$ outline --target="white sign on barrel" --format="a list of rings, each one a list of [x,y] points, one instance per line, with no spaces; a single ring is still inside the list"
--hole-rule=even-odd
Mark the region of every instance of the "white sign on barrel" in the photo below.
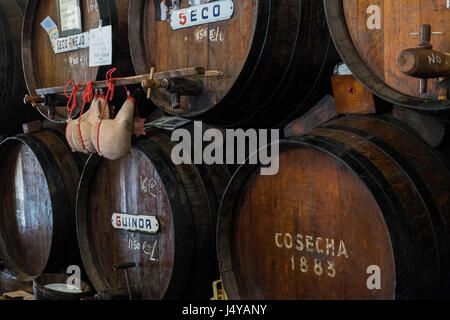
[[[233,1],[229,0],[225,0],[221,1],[217,1],[205,4],[182,9],[173,11],[171,15],[171,19],[170,23],[173,30],[195,26],[229,19],[232,17],[234,10],[234,5]]]
[[[148,233],[152,234],[156,234],[159,230],[159,223],[156,217],[154,216],[136,215],[132,215],[120,213],[114,213],[112,216],[112,225],[115,229],[119,229],[129,231],[135,231]]]

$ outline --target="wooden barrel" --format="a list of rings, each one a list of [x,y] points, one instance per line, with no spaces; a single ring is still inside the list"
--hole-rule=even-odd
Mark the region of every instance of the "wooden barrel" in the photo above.
[[[439,91],[436,79],[429,79],[427,92],[423,94],[419,92],[419,79],[403,74],[398,64],[399,57],[403,50],[417,47],[421,41],[420,34],[422,25],[429,24],[432,28],[431,43],[435,51],[450,52],[449,36],[447,31],[450,27],[450,22],[447,18],[448,6],[445,1],[437,2],[432,2],[425,0],[415,1],[413,5],[411,1],[387,0],[368,1],[350,0],[326,0],[325,4],[327,19],[334,42],[343,59],[356,77],[373,92],[388,101],[420,111],[447,117],[450,115],[450,100],[438,101]]]
[[[157,131],[149,133],[149,138],[141,139],[133,147],[130,154],[117,161],[108,161],[94,156],[90,158],[86,165],[81,179],[77,203],[77,215],[78,237],[84,265],[90,280],[99,294],[114,300],[114,295],[128,297],[124,271],[118,265],[136,265],[128,269],[130,286],[133,298],[156,300],[163,299],[209,299],[212,295],[212,280],[219,278],[215,246],[215,237],[217,214],[220,198],[230,177],[225,166],[208,167],[192,165],[175,166],[170,157],[173,145],[169,136]],[[156,233],[148,233],[149,229],[141,229],[149,216],[155,219],[149,227],[159,225]]]
[[[33,292],[32,286],[32,282],[25,282],[18,279],[10,273],[7,269],[2,269],[4,270],[0,270],[0,296],[1,296],[5,293],[19,291],[25,291],[31,293]]]
[[[173,108],[172,101],[173,95],[162,89],[152,90],[152,101],[169,114],[204,120],[209,123],[224,126],[250,126],[261,127],[281,125],[294,116],[305,112],[329,90],[329,77],[332,72],[332,68],[338,60],[336,50],[331,42],[324,15],[323,4],[319,1],[299,1],[295,0],[277,1],[255,1],[249,0],[233,1],[234,10],[231,19],[173,30],[169,21],[160,21],[160,1],[148,0],[130,0],[129,23],[129,36],[132,59],[137,74],[148,73],[152,66],[159,72],[191,67],[201,67],[222,72],[223,76],[192,79],[202,81],[203,91],[200,95],[181,96],[179,108]],[[194,13],[183,13],[191,16],[211,15],[215,12],[213,7],[208,9],[198,9]],[[188,1],[179,1],[181,7],[185,9],[189,6]],[[183,16],[178,12],[172,12],[173,17]],[[280,105],[284,108],[274,107]]]
[[[80,280],[80,288],[73,287],[69,287],[67,284],[69,277],[67,274],[42,274],[33,281],[33,291],[35,300],[54,300],[58,301],[65,300],[63,301],[72,300],[81,300],[89,294],[91,290],[90,286],[86,283]]]
[[[219,265],[227,294],[232,299],[425,299],[449,297],[449,243],[448,230],[450,219],[450,173],[442,160],[411,130],[393,119],[378,117],[348,116],[331,122],[326,127],[315,129],[293,140],[280,142],[280,170],[276,176],[261,176],[254,166],[242,166],[234,176],[225,194],[220,210],[218,232]]]
[[[37,0],[30,0],[27,7],[23,30],[22,54],[23,60],[23,68],[28,89],[31,95],[37,94],[35,89],[64,86],[73,78],[76,83],[100,80],[105,80],[106,72],[113,67],[117,67],[114,77],[134,75],[128,48],[128,25],[127,16],[128,0],[98,0],[80,1],[82,16],[82,31],[86,32],[99,27],[99,21],[102,20],[102,26],[112,25],[112,39],[113,61],[112,66],[89,67],[89,48],[63,53],[55,54],[47,33],[40,24],[46,17],[50,17],[57,24],[57,2],[50,0],[43,1]],[[38,110],[46,117],[55,122],[64,122],[68,117],[66,106],[56,107],[54,111],[45,106],[38,106]],[[82,91],[78,96],[78,104],[80,108],[82,101]]]
[[[7,134],[12,134],[19,133],[21,128],[21,124],[38,118],[38,114],[23,103],[22,98],[26,91],[26,87],[22,69],[22,62],[20,58],[21,31],[25,6],[24,1],[5,0],[0,2],[0,111],[1,115],[0,124],[0,133]]]
[[[73,265],[81,266],[81,260],[77,243],[75,225],[75,200],[81,166],[68,147],[63,136],[53,131],[47,130],[35,134],[23,135],[8,138],[0,144],[0,176],[2,183],[0,187],[1,200],[0,217],[0,254],[5,265],[13,275],[24,281],[30,281],[44,272],[60,272],[65,273],[68,266]]]

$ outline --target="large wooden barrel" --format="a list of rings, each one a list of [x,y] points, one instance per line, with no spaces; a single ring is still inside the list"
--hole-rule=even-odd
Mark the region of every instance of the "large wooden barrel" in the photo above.
[[[128,270],[132,297],[152,300],[167,299],[210,299],[212,292],[211,282],[218,277],[215,237],[217,214],[220,198],[224,191],[230,175],[224,166],[207,167],[192,165],[175,166],[170,157],[173,145],[169,136],[156,131],[149,133],[150,138],[140,139],[128,155],[117,161],[109,161],[92,156],[87,163],[81,179],[77,203],[77,215],[78,237],[84,265],[90,280],[101,296],[114,299],[118,296],[128,297],[124,271],[119,269],[114,270],[112,266],[136,264]],[[157,233],[148,233],[141,229],[135,230],[143,220],[143,216],[152,216],[158,222],[151,222],[151,226],[160,225]]]
[[[61,284],[67,284],[70,280],[69,275],[65,274],[42,274],[33,281],[33,291],[35,300],[46,301],[71,301],[81,300],[87,296],[91,292],[91,287],[86,283],[80,280],[80,288],[72,288],[67,286],[61,286]],[[55,284],[59,284],[60,285],[55,287]],[[49,289],[48,285],[52,286]]]
[[[444,1],[432,2],[425,0],[416,1],[398,0],[379,0],[375,1],[363,0],[325,0],[325,5],[328,24],[337,49],[352,72],[361,82],[377,95],[390,102],[420,111],[447,117],[450,115],[450,100],[438,101],[439,89],[436,79],[429,80],[427,93],[422,94],[419,90],[419,79],[403,74],[398,64],[398,58],[404,49],[417,48],[421,40],[420,34],[422,25],[429,24],[432,28],[431,43],[435,51],[450,52],[450,45],[448,31],[450,27],[448,16],[449,4]]]
[[[276,176],[261,176],[254,166],[242,166],[234,176],[226,192],[220,209],[218,233],[219,264],[226,292],[231,299],[396,299],[443,298],[449,295],[449,261],[450,175],[445,161],[432,150],[410,129],[392,119],[379,117],[348,116],[331,122],[326,127],[315,129],[293,140],[280,142],[280,170]]]
[[[81,260],[76,236],[75,221],[75,198],[80,175],[80,163],[71,152],[67,145],[63,136],[56,132],[47,130],[37,133],[6,138],[0,145],[0,177],[2,182],[0,186],[1,201],[0,216],[0,254],[5,265],[13,275],[24,281],[30,281],[44,272],[60,272],[65,273],[68,266],[73,265],[81,266]]]
[[[224,76],[199,78],[203,84],[203,92],[199,95],[181,96],[179,108],[172,108],[173,95],[162,89],[152,90],[152,99],[155,104],[169,114],[204,120],[212,124],[226,126],[247,126],[264,127],[281,125],[293,116],[305,112],[329,90],[329,76],[332,72],[332,68],[337,61],[337,54],[331,41],[325,20],[323,5],[320,1],[307,1],[289,0],[284,1],[250,0],[233,1],[234,9],[232,19],[173,30],[169,21],[160,21],[160,0],[130,0],[129,27],[131,53],[135,69],[138,74],[148,73],[152,66],[159,72],[191,67],[201,67],[222,72]],[[189,16],[213,14],[214,8],[197,9],[196,13],[184,13]],[[181,8],[189,7],[188,1],[179,1]],[[176,16],[181,14],[172,12],[172,16]],[[165,4],[170,6],[173,1],[169,1]]]
[[[57,24],[57,1],[49,0],[30,0],[27,7],[23,30],[22,52],[24,73],[30,95],[36,95],[36,89],[64,86],[72,79],[77,83],[98,80],[105,80],[106,72],[113,66],[118,68],[113,77],[134,75],[128,48],[128,23],[127,16],[128,0],[98,0],[80,1],[82,16],[82,28],[84,33],[99,26],[99,20],[102,20],[102,26],[112,25],[112,38],[113,62],[112,66],[89,67],[89,48],[63,53],[55,54],[47,33],[40,24],[46,17],[50,17]],[[46,117],[55,122],[64,122],[68,117],[66,106],[56,107],[55,114],[49,115],[48,107],[39,105],[38,110]],[[82,91],[78,96],[78,105],[82,104]]]
[[[0,124],[0,133],[7,134],[11,134],[20,133],[21,124],[38,118],[38,114],[29,107],[25,105],[22,100],[23,96],[26,91],[26,87],[22,70],[22,62],[20,56],[21,33],[25,1],[3,0],[0,4],[0,111],[1,115]]]
[[[1,296],[5,293],[19,291],[25,291],[31,293],[32,293],[33,289],[32,288],[32,282],[25,282],[18,279],[10,273],[7,269],[2,269],[0,266],[0,296]],[[1,262],[0,260],[0,264],[1,266]]]

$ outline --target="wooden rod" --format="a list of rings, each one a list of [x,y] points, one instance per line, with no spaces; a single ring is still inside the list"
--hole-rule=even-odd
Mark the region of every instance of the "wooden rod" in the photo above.
[[[150,75],[148,80],[153,81],[154,81],[154,79],[155,67],[152,67],[150,71]],[[147,99],[150,99],[151,97],[152,87],[150,86],[151,87],[146,87],[148,88],[147,93]],[[145,80],[141,81],[144,82],[145,82]]]
[[[45,101],[45,97],[41,96],[40,95],[36,96],[25,95],[24,100],[24,104],[32,104],[34,107],[37,104],[46,102]]]
[[[154,80],[160,80],[164,79],[181,77],[202,76],[218,76],[222,74],[218,71],[206,72],[205,68],[199,67],[195,68],[188,68],[156,73],[154,75]],[[131,77],[119,78],[113,78],[114,84],[118,86],[126,85],[139,84],[145,79],[149,79],[151,74],[145,74]],[[65,86],[56,87],[37,89],[36,92],[39,95],[43,95],[59,93],[64,93]],[[93,81],[93,89],[107,88],[107,81],[105,80],[103,81]],[[82,91],[87,87],[87,83],[79,83],[79,90]],[[68,93],[72,91],[72,88],[68,89]]]

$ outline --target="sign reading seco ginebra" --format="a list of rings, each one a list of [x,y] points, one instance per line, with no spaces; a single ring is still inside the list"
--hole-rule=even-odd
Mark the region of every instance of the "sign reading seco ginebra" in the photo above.
[[[233,1],[229,0],[221,0],[191,7],[173,11],[171,15],[171,19],[170,23],[173,30],[195,26],[229,19],[232,17],[234,10],[234,5]]]

